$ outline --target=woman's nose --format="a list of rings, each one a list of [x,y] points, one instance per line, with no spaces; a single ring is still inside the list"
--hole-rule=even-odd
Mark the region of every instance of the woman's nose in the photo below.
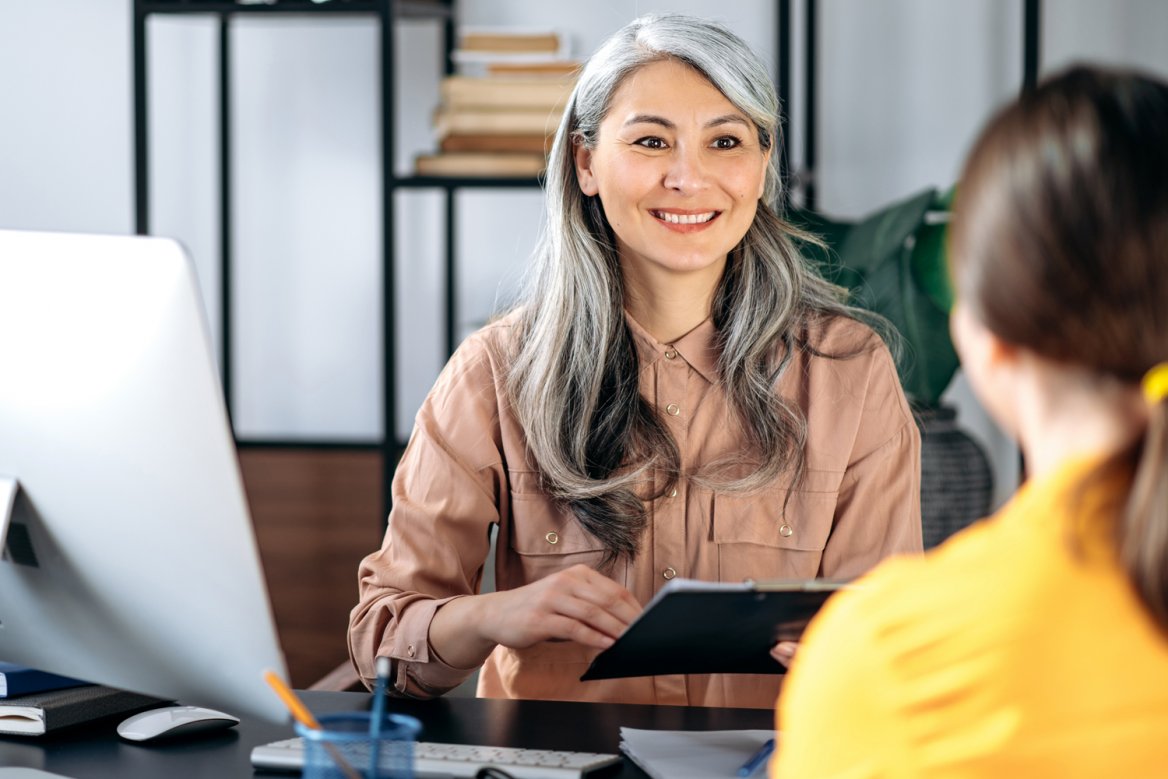
[[[707,185],[708,179],[704,161],[700,149],[678,147],[668,158],[669,162],[665,172],[663,183],[665,187],[683,194],[690,194],[704,189]]]

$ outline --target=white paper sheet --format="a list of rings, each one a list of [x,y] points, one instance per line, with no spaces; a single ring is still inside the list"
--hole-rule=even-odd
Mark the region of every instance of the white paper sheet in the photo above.
[[[737,771],[765,742],[777,734],[769,730],[687,731],[645,730],[622,727],[620,749],[653,779],[737,779]],[[767,776],[765,765],[752,775],[756,779]]]

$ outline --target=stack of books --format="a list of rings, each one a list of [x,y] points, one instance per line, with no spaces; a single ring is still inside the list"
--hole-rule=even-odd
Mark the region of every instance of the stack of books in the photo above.
[[[38,735],[110,716],[126,714],[157,706],[168,701],[154,697],[93,684],[11,663],[0,662],[0,735]]]
[[[580,63],[568,57],[563,39],[555,32],[474,28],[460,31],[458,48],[452,53],[460,73],[445,78],[441,85],[441,102],[433,120],[440,150],[416,158],[416,171],[422,175],[459,176],[536,176],[546,167],[547,153],[575,82]]]

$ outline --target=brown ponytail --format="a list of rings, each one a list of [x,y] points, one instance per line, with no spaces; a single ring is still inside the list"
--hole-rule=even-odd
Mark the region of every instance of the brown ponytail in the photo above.
[[[1148,427],[1143,440],[1130,496],[1117,530],[1120,558],[1138,594],[1161,625],[1168,627],[1168,399],[1158,399],[1150,408]]]
[[[1168,235],[1168,83],[1131,71],[1076,67],[1051,78],[996,115],[974,145],[958,185],[950,253],[955,284],[974,315],[998,337],[1056,362],[1077,365],[1135,388],[1154,369],[1160,386],[1150,395],[1149,426],[1131,454],[1135,464],[1131,490],[1114,526],[1120,561],[1141,599],[1159,624],[1168,631],[1168,399]]]

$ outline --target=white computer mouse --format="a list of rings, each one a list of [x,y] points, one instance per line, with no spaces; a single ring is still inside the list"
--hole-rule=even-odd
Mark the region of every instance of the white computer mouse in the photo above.
[[[193,706],[170,706],[150,710],[128,717],[117,726],[117,733],[124,739],[140,742],[155,739],[190,735],[199,732],[219,730],[239,724],[239,719],[229,714],[211,709]]]

